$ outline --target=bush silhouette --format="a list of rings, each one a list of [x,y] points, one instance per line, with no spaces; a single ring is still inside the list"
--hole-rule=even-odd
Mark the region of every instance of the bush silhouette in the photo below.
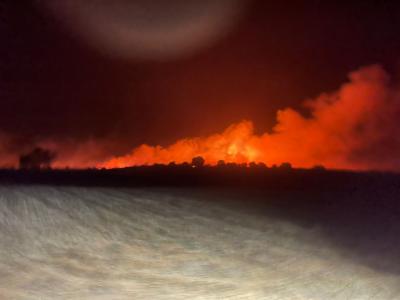
[[[290,170],[292,169],[292,165],[290,163],[286,162],[282,163],[279,167],[280,169],[285,170]]]
[[[224,160],[220,160],[217,162],[217,166],[225,166],[226,164]]]
[[[199,156],[192,158],[192,163],[190,164],[194,167],[199,168],[204,166],[205,162],[204,158],[200,156]]]
[[[19,165],[21,169],[41,169],[50,168],[52,163],[56,156],[55,153],[45,149],[38,147],[37,147],[29,153],[25,155],[21,155],[19,161]]]

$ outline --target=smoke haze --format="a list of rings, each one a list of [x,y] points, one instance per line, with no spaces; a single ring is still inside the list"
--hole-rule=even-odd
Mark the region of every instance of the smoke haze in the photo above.
[[[53,166],[59,168],[67,166],[77,168],[191,160],[192,156],[201,154],[212,164],[219,160],[245,162],[253,160],[272,164],[287,161],[296,166],[309,166],[320,164],[335,168],[370,169],[398,169],[397,155],[399,142],[396,133],[398,126],[398,80],[389,78],[386,72],[396,77],[400,48],[398,29],[400,25],[400,5],[396,2],[368,2],[339,5],[318,1],[287,4],[280,2],[253,0],[243,9],[227,0],[218,5],[211,1],[173,1],[182,10],[164,9],[169,4],[152,5],[145,1],[119,1],[107,8],[106,1],[91,1],[94,10],[87,10],[87,1],[74,1],[70,8],[72,24],[67,24],[56,8],[44,9],[50,1],[4,0],[0,6],[0,85],[0,167],[17,167],[19,155],[26,155],[38,146],[58,153]],[[137,30],[159,42],[157,36],[148,35],[146,29],[169,30],[173,33],[168,43],[174,46],[159,57],[159,44],[150,49],[147,44],[138,42],[127,45],[144,52],[121,53],[98,40],[99,36],[86,36],[88,31],[93,32],[93,19],[99,18]],[[216,15],[228,16],[222,27],[216,26],[218,32],[194,48],[181,47],[183,42],[200,41],[200,35],[175,39],[176,24],[196,22],[204,19],[204,11],[214,11]],[[350,81],[338,89],[348,72],[377,62],[382,65],[360,70],[351,75]],[[138,16],[138,10],[125,9],[133,6],[145,7],[145,14]],[[127,46],[122,38],[112,45]],[[51,1],[55,6],[62,5],[61,1]],[[231,17],[233,12],[242,18]],[[316,98],[323,91],[329,92]]]
[[[400,140],[396,133],[400,125],[400,97],[399,90],[391,85],[388,74],[378,64],[349,73],[350,82],[342,85],[338,91],[322,94],[315,99],[306,101],[303,105],[309,110],[311,117],[305,117],[294,109],[288,108],[279,111],[277,115],[277,123],[273,129],[272,133],[254,134],[252,121],[245,121],[232,125],[222,133],[202,138],[191,138],[183,139],[168,147],[142,145],[134,150],[130,155],[115,158],[105,163],[106,167],[124,167],[134,165],[145,165],[159,163],[165,164],[172,161],[179,163],[188,162],[195,156],[203,156],[208,164],[215,164],[220,160],[237,163],[262,162],[268,165],[289,162],[298,167],[310,167],[321,164],[329,168],[352,169],[399,170],[400,164],[399,156]]]
[[[204,137],[187,137],[165,147],[159,146],[142,145],[132,150],[127,155],[115,156],[116,148],[112,139],[90,139],[78,144],[67,140],[38,140],[35,144],[58,153],[54,166],[58,168],[69,167],[75,168],[100,167],[112,168],[138,165],[167,164],[171,162],[181,163],[190,161],[194,156],[203,156],[208,164],[215,164],[220,160],[237,163],[262,162],[270,165],[288,162],[297,167],[312,167],[316,165],[323,165],[329,168],[364,170],[400,170],[400,161],[399,157],[400,141],[397,131],[400,126],[400,91],[380,65],[374,65],[349,73],[349,81],[341,86],[337,91],[321,94],[316,98],[305,101],[303,105],[308,111],[308,117],[292,108],[288,108],[278,111],[276,124],[270,133],[255,134],[253,122],[247,120],[230,125],[224,132]],[[18,153],[13,154],[14,149],[10,145],[13,138],[2,133],[1,138],[3,166],[15,166],[18,158]]]

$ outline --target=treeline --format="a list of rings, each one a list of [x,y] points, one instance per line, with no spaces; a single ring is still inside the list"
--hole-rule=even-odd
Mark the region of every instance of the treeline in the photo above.
[[[39,147],[37,147],[30,152],[26,154],[21,155],[19,159],[19,168],[25,170],[44,170],[51,169],[53,161],[56,159],[57,155],[55,152]],[[259,162],[242,163],[226,162],[220,159],[214,167],[231,169],[236,168],[266,169],[269,167],[265,163]],[[186,162],[179,164],[171,162],[167,165],[155,164],[151,166],[145,166],[148,167],[154,167],[167,166],[171,168],[198,168],[211,167],[206,165],[205,159],[201,156],[197,156],[192,159],[190,163]],[[289,162],[285,162],[279,165],[273,165],[269,168],[275,169],[288,170],[292,170],[292,166]],[[325,168],[322,166],[316,166],[312,169],[324,170]]]

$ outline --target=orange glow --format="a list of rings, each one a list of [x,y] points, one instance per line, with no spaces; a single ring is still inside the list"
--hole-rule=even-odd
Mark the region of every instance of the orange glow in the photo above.
[[[165,164],[172,162],[181,163],[186,162],[190,162],[193,157],[198,156],[202,156],[208,164],[215,165],[219,160],[223,160],[227,162],[247,162],[257,160],[257,155],[256,151],[252,146],[256,137],[253,134],[253,124],[247,120],[240,123],[232,125],[220,134],[216,134],[203,138],[193,138],[183,139],[166,148],[160,146],[152,147],[147,145],[143,145],[133,150],[131,154],[121,157],[113,158],[104,165],[107,168],[112,168],[139,165],[151,165],[156,163]]]
[[[314,99],[305,101],[304,106],[310,111],[307,117],[292,108],[287,108],[277,112],[277,122],[270,132],[255,134],[252,122],[247,120],[232,124],[222,132],[203,137],[192,137],[184,138],[168,146],[159,146],[142,145],[122,156],[114,156],[118,143],[111,138],[89,140],[77,143],[72,140],[38,140],[35,145],[58,153],[52,165],[56,168],[86,168],[90,167],[105,168],[119,168],[133,166],[190,162],[194,156],[202,156],[208,165],[216,165],[221,159],[227,163],[240,163],[261,162],[269,166],[290,162],[293,166],[307,168],[319,165],[335,169],[372,170],[389,170],[400,171],[400,136],[398,132],[400,125],[400,89],[391,83],[387,74],[380,66],[375,65],[350,73],[348,82],[342,85],[337,91],[322,94]],[[0,131],[0,166],[18,167],[18,153],[14,151],[7,151],[12,137]],[[20,150],[28,152],[29,148]]]
[[[115,168],[131,166],[190,162],[193,157],[202,156],[208,165],[215,165],[220,160],[237,163],[262,162],[269,166],[289,162],[296,167],[311,167],[317,165],[323,165],[329,168],[358,169],[399,169],[397,158],[400,143],[394,137],[397,129],[398,97],[389,87],[388,76],[380,66],[372,66],[349,74],[350,82],[345,84],[336,92],[324,94],[313,100],[306,101],[304,105],[310,110],[311,116],[307,118],[290,108],[277,112],[277,123],[272,132],[259,135],[254,134],[252,121],[244,121],[231,125],[224,132],[206,137],[185,138],[167,147],[143,145],[136,148],[128,155],[114,158],[98,165],[98,167]]]

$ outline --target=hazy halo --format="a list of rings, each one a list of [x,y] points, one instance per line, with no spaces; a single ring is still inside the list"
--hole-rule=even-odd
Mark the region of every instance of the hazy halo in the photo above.
[[[194,0],[147,1],[143,0],[130,1],[126,0],[117,0],[113,1],[99,0],[70,1],[58,0],[44,0],[39,2],[71,29],[73,33],[77,35],[101,52],[111,56],[130,59],[161,60],[175,59],[181,56],[189,55],[216,42],[223,36],[228,33],[237,20],[243,10],[245,0],[204,0],[200,1]]]

